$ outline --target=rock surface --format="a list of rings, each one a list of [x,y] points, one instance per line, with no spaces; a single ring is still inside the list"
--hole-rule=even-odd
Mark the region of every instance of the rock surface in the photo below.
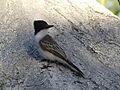
[[[120,90],[120,19],[102,6],[98,4],[95,0],[0,0],[0,90]],[[41,62],[41,58],[40,54],[37,50],[34,37],[33,21],[39,19],[46,20],[49,24],[53,24],[56,26],[50,30],[50,35],[54,36],[54,39],[59,43],[73,63],[84,72],[86,79],[81,78],[77,76],[71,71],[67,68],[63,66],[53,63],[49,64],[52,67],[44,68],[47,62]]]

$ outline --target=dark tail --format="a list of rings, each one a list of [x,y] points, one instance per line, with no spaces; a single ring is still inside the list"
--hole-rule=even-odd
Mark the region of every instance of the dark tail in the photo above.
[[[76,72],[76,74],[80,76],[81,77],[85,78],[83,72],[78,68],[71,62],[68,60],[66,60],[66,62],[71,69]]]

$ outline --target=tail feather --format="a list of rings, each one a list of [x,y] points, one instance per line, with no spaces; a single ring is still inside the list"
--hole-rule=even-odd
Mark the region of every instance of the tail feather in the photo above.
[[[76,72],[77,76],[78,74],[79,76],[84,78],[84,75],[82,71],[78,68],[71,62],[69,60],[65,60],[68,62],[66,62],[71,69]]]

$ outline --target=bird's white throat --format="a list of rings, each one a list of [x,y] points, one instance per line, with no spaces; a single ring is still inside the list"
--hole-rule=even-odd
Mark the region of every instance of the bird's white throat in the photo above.
[[[36,41],[39,42],[42,38],[48,34],[48,29],[44,29],[46,30],[42,30],[38,32],[35,36]]]

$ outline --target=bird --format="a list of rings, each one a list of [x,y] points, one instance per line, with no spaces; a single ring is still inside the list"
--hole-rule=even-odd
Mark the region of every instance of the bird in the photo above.
[[[77,67],[68,59],[66,53],[65,55],[64,49],[61,48],[59,44],[57,44],[57,42],[48,34],[48,30],[53,27],[55,26],[53,25],[48,25],[48,23],[46,21],[42,20],[36,20],[32,23],[34,24],[34,28],[35,32],[34,33],[36,42],[37,42],[39,49],[40,53],[41,52],[43,57],[48,60],[55,61],[62,63],[63,65],[67,65],[67,67],[68,67],[75,72],[76,72],[77,76],[78,74],[79,76],[84,78],[84,75],[82,71]]]

